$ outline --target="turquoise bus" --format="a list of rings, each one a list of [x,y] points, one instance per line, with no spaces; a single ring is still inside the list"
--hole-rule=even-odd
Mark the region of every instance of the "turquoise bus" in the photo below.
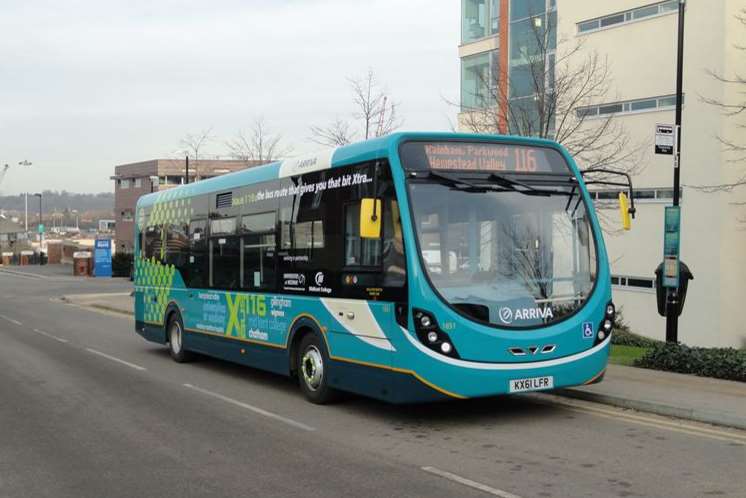
[[[609,264],[601,231],[583,176],[566,150],[554,142],[527,138],[446,133],[400,133],[346,146],[311,157],[277,162],[143,196],[137,204],[135,239],[135,330],[147,340],[167,345],[174,360],[183,363],[198,353],[293,377],[310,402],[325,403],[341,390],[396,403],[418,402],[546,390],[601,381],[606,368],[615,311],[611,296]]]

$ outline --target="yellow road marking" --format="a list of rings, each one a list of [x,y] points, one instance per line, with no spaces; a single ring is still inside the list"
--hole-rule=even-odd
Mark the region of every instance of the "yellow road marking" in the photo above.
[[[657,428],[684,434],[703,437],[726,442],[740,442],[746,444],[746,432],[729,431],[693,425],[677,421],[672,421],[624,412],[623,409],[605,409],[551,395],[542,395],[546,398],[551,398],[551,401],[543,400],[539,401],[562,405],[569,410],[581,413],[587,413],[614,420],[622,420],[649,427]]]

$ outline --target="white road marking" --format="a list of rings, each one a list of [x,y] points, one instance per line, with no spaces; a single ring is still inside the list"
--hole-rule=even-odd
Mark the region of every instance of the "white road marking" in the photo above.
[[[148,370],[146,368],[126,361],[109,355],[91,348],[86,348],[86,351],[108,359],[140,371]]]
[[[457,475],[455,474],[432,467],[420,467],[424,471],[455,482],[501,498],[521,498],[520,496],[501,490],[489,486]]]
[[[689,424],[674,419],[670,420],[662,419],[626,412],[620,409],[594,407],[591,402],[584,402],[576,400],[572,400],[552,395],[541,395],[545,398],[551,398],[551,401],[529,396],[538,401],[561,405],[575,412],[584,413],[619,421],[623,421],[684,434],[708,438],[720,441],[746,443],[746,433],[737,430],[729,431]]]
[[[68,343],[69,341],[65,339],[55,336],[49,333],[39,329],[33,329],[34,332],[62,343]]]
[[[303,430],[310,431],[314,431],[317,429],[302,423],[282,416],[254,406],[222,395],[190,384],[183,384],[185,387],[209,396],[219,399],[223,401],[248,410],[260,415],[273,419]]]
[[[5,320],[18,326],[22,326],[23,325],[21,322],[11,318],[4,315],[0,315],[0,318]]]

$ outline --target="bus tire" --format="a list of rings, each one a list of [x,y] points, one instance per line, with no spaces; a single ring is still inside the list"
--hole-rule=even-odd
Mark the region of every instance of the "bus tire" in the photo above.
[[[297,352],[297,363],[299,384],[304,395],[311,402],[317,404],[326,404],[336,399],[337,393],[329,384],[329,357],[322,339],[315,333],[307,333],[301,340]]]
[[[183,363],[191,361],[194,354],[184,349],[183,334],[184,329],[182,320],[178,313],[173,313],[168,321],[167,336],[169,347],[169,352],[173,360],[179,363]]]

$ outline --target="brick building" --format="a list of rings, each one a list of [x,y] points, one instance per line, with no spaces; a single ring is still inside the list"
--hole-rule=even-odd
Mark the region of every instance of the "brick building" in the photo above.
[[[186,173],[186,165],[184,160],[166,159],[155,159],[146,161],[115,166],[115,175],[110,178],[115,181],[115,245],[117,250],[124,251],[133,251],[134,217],[137,200],[143,195],[156,191],[170,188],[185,183]],[[218,160],[201,160],[189,162],[189,183],[244,169],[261,164],[260,161]]]

